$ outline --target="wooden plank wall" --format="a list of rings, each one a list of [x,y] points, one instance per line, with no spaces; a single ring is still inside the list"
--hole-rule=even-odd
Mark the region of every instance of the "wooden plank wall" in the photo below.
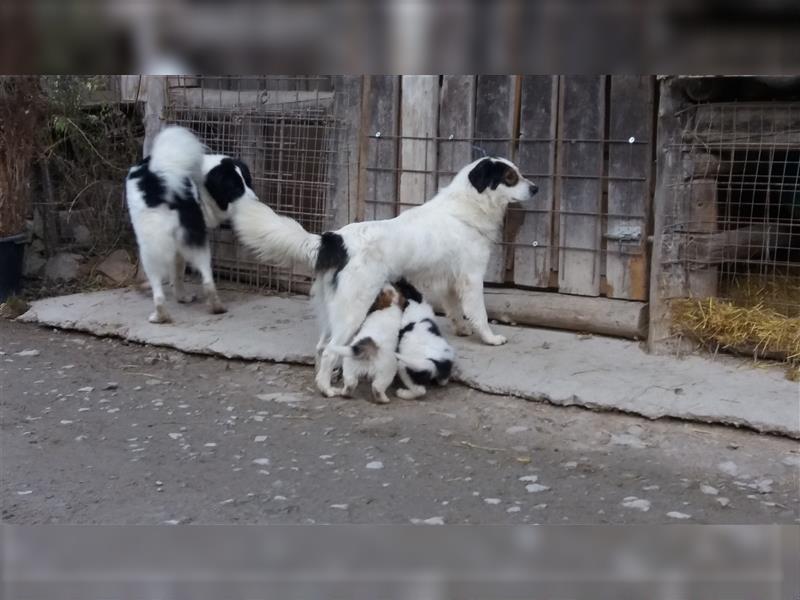
[[[474,132],[475,76],[459,76],[447,75],[443,77],[440,95],[439,120],[438,132],[440,140],[438,146],[438,160],[439,172],[437,189],[443,188],[452,181],[453,174],[472,161],[472,142],[463,140],[471,140]]]
[[[651,184],[653,115],[654,83],[650,77],[630,76],[612,76],[610,80],[608,186],[608,203],[606,273],[606,293],[608,297],[643,301],[647,297],[648,267],[646,258],[647,222]]]
[[[604,138],[605,98],[605,76],[566,76],[562,78],[560,103],[562,126],[559,147],[561,185],[559,231],[559,292],[595,296],[600,294],[602,224],[601,220],[603,176],[603,143],[596,143]]]
[[[473,150],[473,161],[484,154],[480,149],[491,155],[513,158],[513,141],[515,137],[514,124],[515,120],[516,76],[504,75],[478,75],[476,83],[475,122],[474,133],[476,145],[480,147]],[[504,283],[506,279],[506,246],[498,242],[493,247],[484,281],[495,283]]]
[[[502,238],[492,252],[486,281],[553,290],[568,294],[646,301],[648,292],[647,221],[651,203],[654,79],[648,77],[566,76],[458,75],[450,76],[366,76],[365,80],[360,193],[361,219],[392,218],[406,206],[426,202],[466,164],[486,154],[509,157],[541,188],[532,202],[509,214]],[[633,137],[636,144],[615,143]],[[381,140],[370,137],[381,131]]]
[[[401,77],[401,121],[400,126],[401,138],[400,142],[402,170],[400,174],[399,211],[422,203],[434,195],[436,184],[437,145],[434,139],[437,133],[439,101],[439,76],[416,75]],[[422,174],[416,171],[427,171]]]
[[[551,268],[552,236],[552,220],[554,201],[554,171],[558,89],[558,76],[523,76],[521,82],[519,147],[517,159],[517,166],[538,185],[539,191],[532,201],[523,205],[524,218],[516,239],[518,245],[514,247],[514,284],[535,287],[548,287]]]
[[[365,95],[363,105],[366,113],[364,117],[366,131],[362,132],[364,136],[373,136],[380,132],[381,137],[377,139],[368,139],[365,150],[365,165],[382,169],[365,173],[366,180],[362,197],[370,202],[363,217],[370,220],[396,217],[398,150],[400,79],[396,76],[366,76]]]

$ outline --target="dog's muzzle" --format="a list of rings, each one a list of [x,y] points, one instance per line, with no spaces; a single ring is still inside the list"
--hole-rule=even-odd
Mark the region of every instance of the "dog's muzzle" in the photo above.
[[[538,186],[535,184],[531,183],[529,187],[529,193],[532,198],[538,191]]]

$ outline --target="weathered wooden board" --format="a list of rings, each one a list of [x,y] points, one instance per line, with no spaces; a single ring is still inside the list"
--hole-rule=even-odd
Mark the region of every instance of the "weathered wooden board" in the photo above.
[[[533,200],[522,205],[523,220],[518,232],[514,251],[514,284],[547,288],[551,264],[552,216],[554,193],[553,185],[558,89],[558,76],[522,76],[521,85],[519,146],[517,164],[522,172],[538,185],[539,191]]]
[[[605,76],[564,76],[561,81],[561,101],[562,137],[559,142],[559,153],[561,186],[559,232],[559,291],[563,293],[596,296],[600,293],[601,266],[600,262],[602,226],[601,213],[602,205],[603,147],[605,104]]]
[[[358,182],[359,172],[358,168],[362,114],[363,76],[336,76],[333,81],[335,88],[334,117],[339,125],[335,133],[338,151],[335,156],[331,156],[328,168],[331,178],[331,185],[328,210],[331,218],[325,228],[339,228],[355,220],[359,216],[358,193]]]
[[[439,173],[437,189],[444,187],[452,180],[453,175],[472,160],[472,144],[469,140],[473,137],[474,125],[475,95],[475,76],[444,75],[440,93],[439,121],[438,168]]]
[[[380,134],[378,138],[368,139],[363,163],[361,168],[366,170],[363,195],[365,202],[365,211],[364,218],[368,220],[390,218],[396,216],[398,155],[399,107],[400,78],[396,76],[369,76],[366,84],[369,88],[365,98],[366,128],[362,135],[373,136]]]
[[[473,160],[481,157],[483,153],[480,149],[491,155],[512,158],[515,110],[515,76],[501,75],[479,75],[476,82],[475,126],[475,145],[480,147],[473,150]],[[485,279],[487,282],[500,283],[505,282],[505,262],[506,246],[499,243],[494,246],[489,262]],[[503,232],[498,232],[498,242],[504,240]]]
[[[439,101],[439,77],[435,75],[402,76],[401,83],[401,143],[400,141],[402,171],[400,177],[400,211],[423,203],[434,194],[436,187],[436,138]]]
[[[653,115],[653,81],[651,77],[629,76],[612,76],[610,84],[609,109],[608,209],[606,239],[606,295],[615,298],[645,301],[648,292],[647,237],[647,216],[651,207],[652,137]]]

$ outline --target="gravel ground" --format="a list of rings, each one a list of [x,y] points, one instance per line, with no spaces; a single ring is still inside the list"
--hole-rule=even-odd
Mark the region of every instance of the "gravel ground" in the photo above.
[[[223,360],[0,320],[0,380],[2,384],[2,516],[5,523],[177,524],[182,523],[668,523],[800,523],[798,492],[800,452],[796,441],[734,429],[667,420],[650,421],[625,415],[559,407],[481,393],[456,384],[432,392],[422,401],[395,400],[386,407],[364,401],[368,391],[362,386],[358,399],[325,400],[314,391],[312,369],[302,366]]]

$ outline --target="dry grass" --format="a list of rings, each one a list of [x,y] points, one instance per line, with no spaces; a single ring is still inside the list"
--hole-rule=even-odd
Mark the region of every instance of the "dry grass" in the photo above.
[[[673,322],[680,331],[690,334],[699,341],[708,344],[717,345],[725,349],[744,351],[751,351],[758,356],[774,356],[794,360],[800,360],[800,317],[791,318],[761,305],[750,307],[739,306],[730,301],[711,298],[705,299],[683,299],[674,301],[672,305]]]

